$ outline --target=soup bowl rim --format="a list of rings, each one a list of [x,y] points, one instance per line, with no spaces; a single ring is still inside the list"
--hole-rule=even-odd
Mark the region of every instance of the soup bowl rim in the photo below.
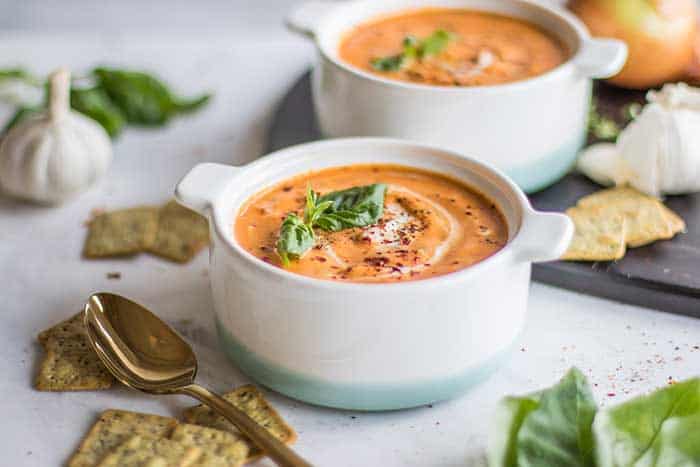
[[[576,71],[574,64],[582,55],[585,44],[591,43],[592,39],[584,24],[571,13],[563,9],[529,0],[496,0],[505,4],[513,4],[538,10],[571,30],[576,38],[575,50],[571,50],[564,61],[546,72],[520,80],[494,84],[467,86],[449,86],[408,82],[401,80],[388,78],[363,70],[344,61],[338,55],[337,50],[340,40],[334,41],[325,40],[325,35],[336,34],[341,37],[351,31],[353,27],[340,31],[329,31],[326,25],[329,17],[340,15],[345,11],[362,8],[366,5],[371,5],[374,0],[352,0],[329,7],[330,2],[310,2],[301,5],[324,4],[329,9],[318,15],[318,23],[313,30],[302,30],[291,15],[287,22],[290,28],[311,36],[321,56],[338,69],[379,85],[415,91],[463,94],[515,91],[525,89],[534,85],[544,85]],[[436,4],[441,0],[417,0],[422,6],[416,6],[416,0],[392,0],[396,7],[378,17],[397,15],[403,13],[432,7],[459,10],[470,10],[469,4],[462,7],[444,7]],[[359,24],[377,17],[375,14],[367,14]],[[479,7],[478,11],[499,13],[497,11]],[[548,30],[547,32],[560,39],[558,33]],[[454,0],[467,2],[470,0]]]
[[[534,262],[538,260],[523,250],[532,249],[531,241],[523,240],[523,228],[526,222],[539,217],[554,217],[559,230],[556,245],[541,246],[546,251],[544,260],[556,259],[563,253],[573,234],[573,225],[565,214],[534,211],[522,190],[507,176],[497,169],[474,158],[435,146],[398,139],[381,137],[353,137],[322,140],[288,147],[268,154],[250,163],[238,167],[207,163],[196,166],[181,180],[176,189],[176,198],[180,203],[201,213],[210,215],[215,234],[226,247],[227,252],[257,271],[266,274],[266,280],[283,281],[288,284],[348,292],[367,292],[409,291],[432,286],[440,283],[444,285],[466,282],[486,269],[512,262]],[[221,199],[230,185],[250,171],[264,171],[266,167],[293,158],[297,154],[331,147],[374,146],[385,145],[422,151],[427,158],[442,157],[452,159],[455,163],[470,164],[475,169],[467,169],[478,179],[485,180],[487,173],[491,183],[499,186],[505,196],[511,200],[516,210],[517,225],[513,226],[505,216],[498,200],[486,198],[497,205],[505,220],[509,233],[509,238],[503,247],[491,255],[475,263],[455,271],[433,277],[406,281],[378,282],[358,282],[323,279],[292,272],[264,261],[245,249],[236,239],[233,228],[242,205],[254,195],[283,181],[279,180],[262,187],[233,203]],[[222,175],[223,185],[209,195],[209,199],[201,203],[192,200],[200,197],[192,195],[192,185],[200,184],[193,191],[202,190],[202,181],[196,180],[198,167],[211,165],[214,171],[231,170],[230,174]],[[460,177],[450,176],[455,180],[478,192],[478,187],[472,187]],[[363,163],[349,161],[333,167],[359,165]],[[287,175],[286,179],[305,173],[303,169]],[[430,171],[432,170],[405,163],[405,167]],[[230,217],[232,222],[224,221]]]

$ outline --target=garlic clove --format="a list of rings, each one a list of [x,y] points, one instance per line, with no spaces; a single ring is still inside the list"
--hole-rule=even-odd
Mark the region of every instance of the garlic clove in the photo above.
[[[610,186],[615,184],[615,176],[619,162],[616,145],[612,143],[597,143],[583,150],[580,154],[577,163],[577,169],[582,173],[594,181],[604,186]]]
[[[49,109],[43,113],[29,118],[10,129],[0,142],[0,186],[7,193],[17,197],[43,203],[54,204],[63,202],[87,189],[105,174],[112,159],[111,143],[105,130],[97,123],[89,118],[71,110],[69,101],[70,77],[66,70],[60,70],[51,75],[50,83]]]

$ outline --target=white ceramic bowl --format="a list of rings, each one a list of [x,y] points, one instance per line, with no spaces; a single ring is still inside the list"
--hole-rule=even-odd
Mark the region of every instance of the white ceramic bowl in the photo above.
[[[555,6],[542,5],[526,0],[360,0],[347,2],[312,2],[301,5],[287,19],[294,29],[311,35],[316,42],[320,57],[313,73],[313,99],[321,132],[328,137],[367,136],[387,136],[433,144],[478,158],[499,168],[514,179],[527,192],[533,192],[555,182],[568,171],[584,141],[591,94],[591,78],[604,78],[616,74],[624,64],[627,54],[626,44],[616,40],[590,38],[583,24],[571,14]],[[415,84],[386,79],[344,63],[338,56],[338,45],[344,34],[357,25],[378,16],[426,6],[476,9],[522,18],[556,35],[571,51],[570,59],[551,71],[531,79],[499,85],[457,88]]]
[[[177,200],[209,217],[211,226],[210,277],[222,347],[243,371],[260,383],[292,397],[312,403],[350,409],[377,410],[411,407],[453,397],[481,380],[504,359],[524,324],[532,262],[557,259],[566,249],[574,228],[566,215],[535,212],[520,189],[504,175],[475,160],[448,151],[397,140],[368,138],[350,138],[310,143],[281,150],[240,168],[209,163],[197,165],[177,186]],[[241,203],[259,190],[306,171],[360,163],[396,163],[447,174],[470,185],[496,203],[506,218],[509,230],[509,242],[500,252],[464,270],[434,278],[412,282],[377,284],[347,283],[315,279],[287,272],[256,258],[236,243],[232,227]]]

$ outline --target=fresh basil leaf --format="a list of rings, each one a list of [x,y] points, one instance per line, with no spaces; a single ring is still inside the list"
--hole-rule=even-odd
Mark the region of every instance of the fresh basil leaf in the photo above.
[[[276,244],[276,250],[280,257],[284,266],[289,265],[290,259],[298,259],[314,245],[314,234],[310,225],[304,223],[302,219],[295,214],[291,213],[285,219],[282,224],[280,231],[280,235]]]
[[[488,459],[490,467],[511,466],[517,466],[517,436],[526,416],[538,407],[540,396],[538,392],[529,396],[517,397],[506,397],[501,400],[496,410],[495,420],[493,424],[493,430],[489,437]]]
[[[403,48],[402,53],[392,56],[376,58],[370,61],[373,68],[379,71],[397,71],[410,65],[414,60],[438,54],[442,52],[453,38],[453,34],[441,29],[439,29],[425,39],[421,40],[413,36],[406,36],[401,44]]]
[[[589,109],[588,131],[598,140],[605,141],[609,141],[617,139],[621,131],[620,127],[613,119],[606,117],[599,113],[596,100],[592,100]]]
[[[0,80],[12,79],[13,80],[18,80],[36,87],[40,87],[43,85],[43,81],[37,78],[27,70],[20,68],[12,68],[10,69],[0,69]]]
[[[330,204],[316,220],[315,225],[326,231],[337,231],[350,228],[368,226],[376,223],[383,215],[384,200],[387,188],[387,184],[373,184],[329,193],[318,198],[317,202],[320,204],[330,202]]]
[[[594,432],[596,444],[596,457],[599,467],[631,467],[676,465],[683,466],[697,465],[700,458],[700,419],[700,377],[669,386],[646,396],[638,397],[622,404],[602,411],[596,418],[594,425]],[[661,463],[660,459],[667,457],[674,458],[691,458],[695,463]]]
[[[433,34],[422,41],[420,47],[420,58],[428,56],[436,55],[440,53],[445,49],[452,38],[452,34],[444,30],[440,29],[434,32]]]
[[[388,71],[397,71],[401,69],[403,65],[404,61],[404,54],[399,54],[397,55],[380,58],[376,58],[371,61],[371,65],[375,70],[387,72]]]
[[[96,68],[93,72],[98,84],[107,94],[112,101],[121,111],[128,123],[147,126],[161,126],[167,123],[171,118],[179,113],[191,112],[205,104],[211,96],[205,95],[192,99],[186,99],[175,97],[164,83],[153,76],[142,72],[100,68]]]
[[[501,413],[499,417],[500,422],[496,428],[505,434],[495,437],[494,443],[490,448],[489,458],[491,467],[503,466],[514,467],[547,467],[556,465],[590,467],[594,466],[592,425],[597,407],[585,377],[579,370],[572,368],[558,384],[533,395],[520,398],[507,398],[502,401],[499,409]]]
[[[0,132],[0,136],[1,135],[7,132],[10,128],[31,116],[39,113],[44,109],[41,107],[19,107],[13,115],[8,121]]]
[[[113,103],[107,94],[102,88],[96,87],[85,89],[71,89],[70,99],[71,107],[75,110],[95,120],[104,128],[111,138],[115,138],[121,131],[125,124],[125,119],[120,110]]]
[[[700,464],[700,441],[697,436],[700,432],[700,414],[691,416],[674,418],[664,422],[660,431],[646,455],[641,458],[635,465],[654,467],[683,466],[696,467]]]

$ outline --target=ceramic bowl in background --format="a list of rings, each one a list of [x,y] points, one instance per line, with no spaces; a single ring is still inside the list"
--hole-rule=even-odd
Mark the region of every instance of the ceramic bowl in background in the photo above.
[[[560,179],[571,167],[578,151],[584,143],[591,95],[591,78],[605,78],[617,73],[626,61],[627,49],[623,41],[591,38],[583,24],[571,14],[556,6],[548,6],[526,0],[357,0],[346,2],[309,2],[298,7],[287,19],[291,27],[312,37],[316,43],[320,57],[311,76],[315,110],[322,134],[327,137],[376,136],[394,137],[432,144],[475,157],[500,169],[510,176],[527,192],[534,192]],[[378,16],[398,13],[422,7],[462,8],[497,13],[526,20],[554,34],[570,50],[570,59],[551,71],[527,80],[490,86],[454,87],[423,85],[387,79],[344,63],[338,56],[339,41],[354,27]]]

